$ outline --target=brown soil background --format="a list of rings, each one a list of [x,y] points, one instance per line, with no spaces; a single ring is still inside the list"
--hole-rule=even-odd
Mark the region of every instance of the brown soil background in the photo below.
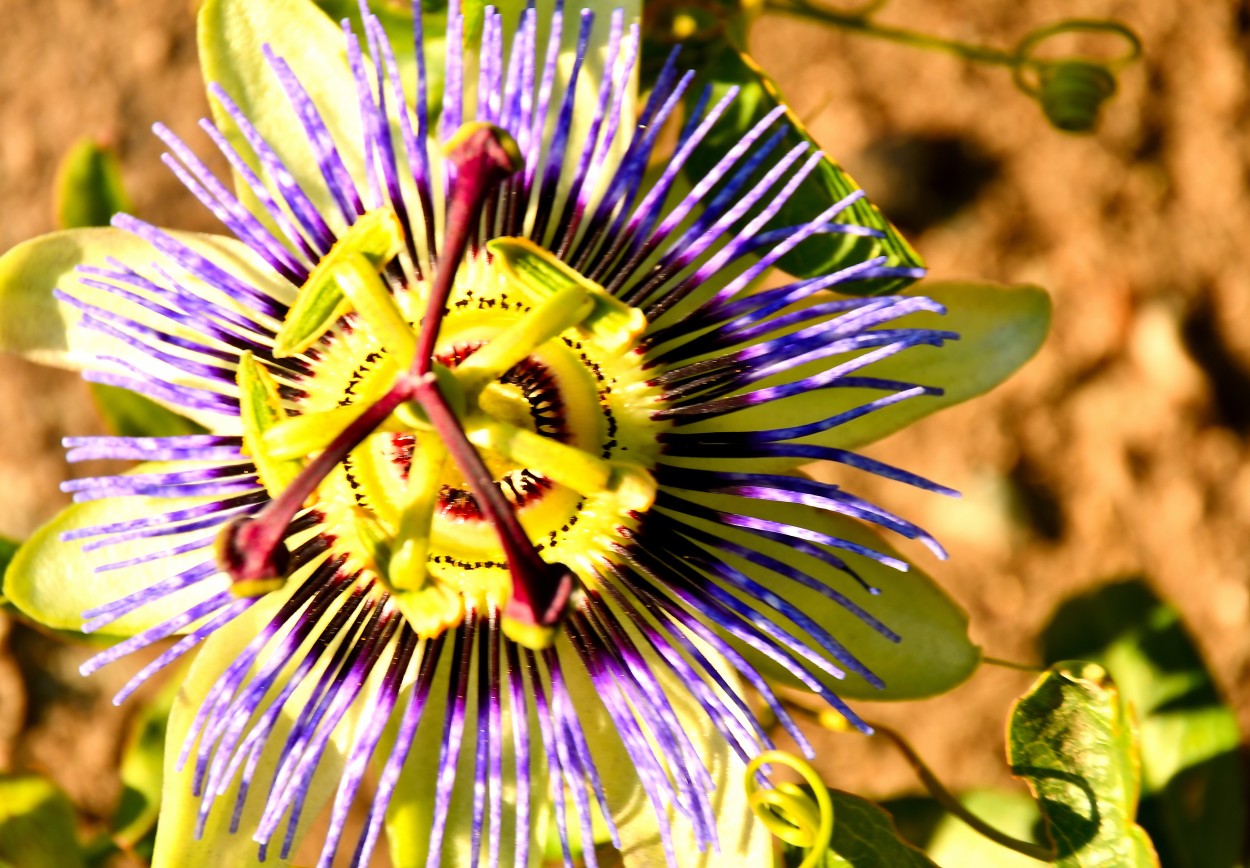
[[[908,548],[970,612],[974,637],[993,657],[1034,660],[1034,638],[1059,600],[1116,577],[1139,573],[1181,610],[1246,731],[1250,724],[1250,328],[1250,273],[1244,252],[1250,242],[1250,88],[1250,2],[1225,0],[893,0],[878,20],[967,41],[1010,47],[1033,26],[1066,17],[1115,17],[1134,28],[1147,46],[1144,60],[1128,70],[1096,136],[1072,137],[1053,130],[1003,71],[776,17],[757,26],[754,49],[820,141],[906,230],[938,278],[967,277],[1041,284],[1054,294],[1053,334],[1035,361],[990,396],[939,414],[873,447],[870,452],[964,491],[961,503],[882,484],[867,491],[932,530],[951,550],[946,564]],[[218,228],[159,162],[160,144],[147,128],[158,119],[187,136],[207,109],[196,64],[193,3],[132,0],[0,0],[0,250],[52,228],[50,197],[56,163],[71,143],[86,133],[114,142],[139,214],[156,223],[212,231]],[[125,663],[87,680],[75,672],[87,651],[60,646],[0,615],[0,770],[41,770],[60,782],[89,820],[108,816],[118,792],[115,768],[127,714],[106,701],[125,678]],[[74,376],[0,357],[0,533],[20,539],[67,502],[56,486],[67,474],[59,438],[100,430],[87,392]],[[1010,703],[1030,682],[1027,674],[987,667],[952,695],[920,703],[863,710],[898,725],[953,788],[1007,784],[1002,731]],[[822,746],[826,777],[836,785],[878,797],[916,788],[910,772],[885,745],[831,735]]]

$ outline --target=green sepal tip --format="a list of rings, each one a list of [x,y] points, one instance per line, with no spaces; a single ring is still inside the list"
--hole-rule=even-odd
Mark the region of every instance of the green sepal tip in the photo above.
[[[54,210],[57,226],[62,229],[70,229],[108,225],[113,214],[133,210],[133,205],[125,190],[117,157],[113,149],[90,138],[84,138],[75,143],[66,154],[59,166],[54,184]]]

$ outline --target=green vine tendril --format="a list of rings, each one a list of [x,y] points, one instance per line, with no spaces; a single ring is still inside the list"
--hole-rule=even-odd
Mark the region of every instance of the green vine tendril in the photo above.
[[[1020,41],[1015,53],[1018,60],[1013,69],[1013,80],[1018,88],[1038,101],[1050,122],[1059,129],[1074,132],[1086,132],[1095,126],[1101,105],[1114,94],[1117,86],[1115,73],[1140,56],[1141,44],[1137,36],[1124,25],[1109,21],[1073,19],[1035,30]],[[1080,56],[1054,60],[1036,58],[1035,52],[1044,43],[1056,37],[1074,33],[1111,33],[1125,41],[1128,47],[1124,55],[1109,61]]]
[[[803,18],[847,30],[916,47],[949,53],[968,61],[1008,67],[1012,70],[1014,83],[1020,91],[1038,102],[1050,123],[1060,130],[1078,133],[1090,132],[1096,127],[1101,108],[1117,89],[1116,74],[1141,55],[1141,43],[1135,33],[1122,23],[1106,20],[1071,19],[1040,27],[1027,34],[1012,51],[937,37],[933,35],[877,23],[871,19],[889,0],[870,0],[855,9],[841,10],[808,0],[764,0],[764,10]],[[1107,60],[1088,55],[1040,57],[1037,50],[1057,37],[1074,34],[1105,34],[1126,43],[1126,51],[1119,57]]]
[[[815,868],[828,850],[833,833],[834,809],[828,790],[819,776],[807,762],[784,751],[772,750],[757,755],[746,767],[744,780],[749,807],[771,834],[789,845],[806,850],[806,856],[798,868]],[[766,764],[783,765],[797,772],[810,787],[811,793],[797,784],[785,782],[769,786],[762,784],[761,767]]]

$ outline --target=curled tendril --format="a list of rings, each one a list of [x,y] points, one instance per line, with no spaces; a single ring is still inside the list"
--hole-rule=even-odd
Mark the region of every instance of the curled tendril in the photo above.
[[[1059,129],[1071,132],[1088,132],[1096,125],[1102,104],[1113,95],[1116,89],[1115,73],[1141,55],[1141,43],[1137,36],[1124,25],[1110,21],[1072,19],[1037,29],[1025,37],[1016,48],[1016,61],[1013,67],[1013,80],[1021,91],[1038,100],[1048,120]],[[1128,49],[1119,57],[1107,60],[1084,56],[1057,58],[1039,58],[1035,54],[1043,44],[1056,37],[1074,33],[1105,33],[1123,39]]]
[[[814,868],[828,851],[833,831],[834,809],[828,790],[815,770],[801,758],[782,751],[772,750],[757,755],[745,768],[745,781],[748,803],[753,813],[775,837],[790,845],[808,851],[799,868]],[[810,787],[810,793],[799,785],[787,782],[769,786],[762,784],[761,767],[766,764],[783,765],[797,772]]]

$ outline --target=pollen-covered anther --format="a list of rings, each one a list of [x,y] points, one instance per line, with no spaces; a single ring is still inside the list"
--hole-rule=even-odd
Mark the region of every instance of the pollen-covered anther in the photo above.
[[[294,305],[286,315],[275,339],[274,356],[281,358],[300,354],[314,345],[353,304],[367,313],[374,313],[367,300],[387,294],[373,289],[380,281],[379,272],[399,254],[404,244],[403,230],[392,208],[380,208],[360,216],[316,266],[303,286]]]
[[[466,421],[466,431],[469,441],[478,447],[505,458],[588,496],[610,496],[618,498],[627,510],[644,510],[654,502],[656,483],[650,471],[640,465],[629,462],[607,460],[584,450],[509,423],[482,415]]]

